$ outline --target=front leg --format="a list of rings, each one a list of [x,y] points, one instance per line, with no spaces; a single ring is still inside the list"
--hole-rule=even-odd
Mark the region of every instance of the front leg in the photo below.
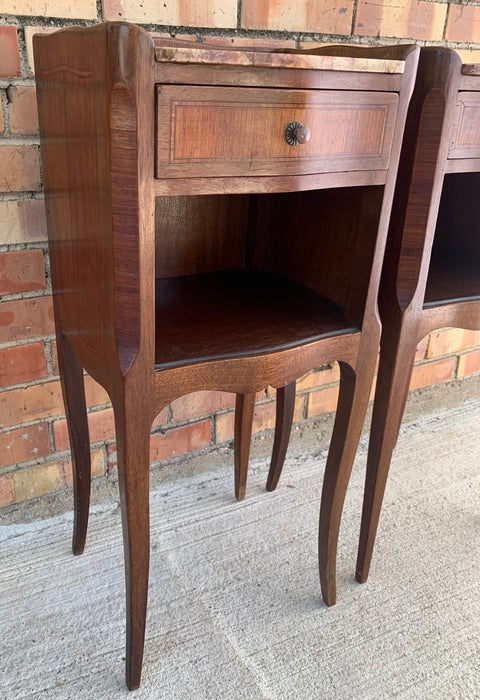
[[[361,583],[365,582],[368,576],[381,509],[392,455],[397,439],[408,394],[415,356],[418,322],[405,323],[396,328],[386,328],[383,333],[381,352],[370,432],[363,509],[356,572],[356,579]]]
[[[235,488],[235,495],[237,500],[241,500],[245,497],[248,467],[252,433],[255,399],[255,393],[240,393],[236,395],[235,416],[234,443]]]
[[[149,532],[149,454],[151,423],[150,415],[143,408],[134,388],[125,387],[123,397],[113,402],[116,432],[120,497],[124,547],[126,594],[126,679],[127,687],[132,691],[140,686],[143,654],[148,590],[150,537]]]
[[[374,373],[378,346],[376,338],[372,337],[364,345],[358,356],[355,369],[340,361],[340,390],[333,432],[326,465],[322,493],[319,526],[319,571],[323,598],[326,604],[330,606],[336,603],[336,561],[338,538],[342,512],[347,488],[367,410]]]

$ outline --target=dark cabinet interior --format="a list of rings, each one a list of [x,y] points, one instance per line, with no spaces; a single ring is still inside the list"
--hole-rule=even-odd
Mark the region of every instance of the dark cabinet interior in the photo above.
[[[425,297],[425,306],[470,299],[480,298],[480,172],[446,173],[444,180],[433,246]]]

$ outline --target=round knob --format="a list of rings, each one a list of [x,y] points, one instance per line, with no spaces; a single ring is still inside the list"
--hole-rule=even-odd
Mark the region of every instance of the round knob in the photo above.
[[[310,130],[306,127],[302,126],[296,130],[295,135],[297,140],[299,144],[304,144],[309,142],[310,138]]]
[[[308,143],[310,139],[311,134],[309,129],[298,122],[291,122],[287,127],[285,133],[285,138],[288,144],[292,146],[296,146],[300,144]]]

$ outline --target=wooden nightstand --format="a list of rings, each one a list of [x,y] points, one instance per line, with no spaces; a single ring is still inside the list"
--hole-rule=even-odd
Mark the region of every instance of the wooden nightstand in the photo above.
[[[35,57],[56,322],[61,371],[75,467],[76,508],[74,552],[83,550],[88,513],[89,445],[82,372],[84,367],[110,394],[115,415],[126,568],[127,610],[127,685],[134,689],[140,682],[148,583],[149,535],[148,496],[149,440],[152,418],[175,397],[204,388],[237,393],[237,432],[241,455],[237,469],[237,491],[244,489],[254,394],[270,384],[279,389],[286,416],[279,428],[285,446],[295,378],[328,360],[341,362],[340,398],[323,489],[319,543],[322,590],[328,604],[335,602],[335,564],[337,536],[345,492],[367,405],[377,354],[380,328],[376,305],[378,283],[406,111],[415,76],[418,48],[401,46],[379,50],[345,47],[301,53],[218,49],[154,39],[136,26],[114,23],[35,37]]]
[[[445,327],[480,330],[480,241],[477,233],[480,210],[477,201],[480,184],[480,66],[462,65],[460,58],[454,51],[429,47],[421,50],[417,80],[408,115],[379,296],[380,313],[383,325],[380,358],[370,436],[365,493],[356,576],[361,583],[367,580],[392,453],[397,439],[408,393],[418,342],[432,331]]]

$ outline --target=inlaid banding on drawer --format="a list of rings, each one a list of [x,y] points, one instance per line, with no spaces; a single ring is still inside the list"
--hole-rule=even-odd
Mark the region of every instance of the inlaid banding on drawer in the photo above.
[[[457,108],[452,131],[452,141],[449,151],[448,158],[454,159],[459,158],[476,158],[480,157],[480,92],[460,92],[458,96]]]
[[[195,177],[303,174],[355,170],[385,170],[388,166],[398,99],[395,93],[274,89],[176,86],[158,86],[157,91],[157,177]],[[285,138],[286,127],[293,122],[298,122],[310,130],[310,141],[296,146],[289,145]]]

